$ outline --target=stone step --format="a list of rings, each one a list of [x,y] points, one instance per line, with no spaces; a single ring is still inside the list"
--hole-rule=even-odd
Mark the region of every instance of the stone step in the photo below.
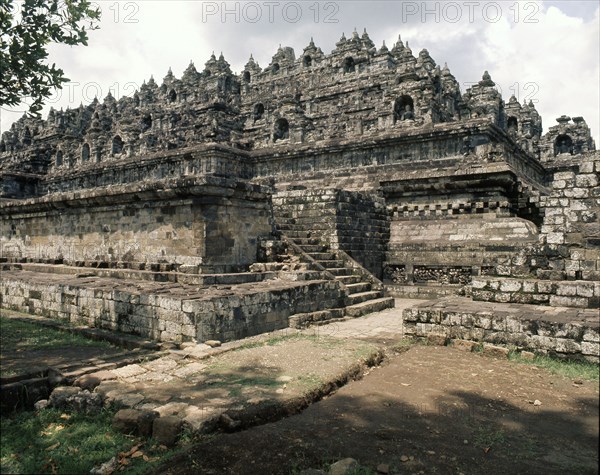
[[[322,232],[331,229],[331,225],[327,223],[293,223],[289,222],[276,222],[276,228],[282,232],[295,231],[308,230]]]
[[[317,237],[321,238],[324,242],[327,241],[326,236],[329,236],[328,231],[319,230],[308,227],[304,227],[304,228],[296,230],[286,231],[281,231],[285,234],[291,237],[291,233],[298,233],[302,232],[306,233],[310,237]],[[303,237],[301,234],[299,237]]]
[[[308,268],[306,264],[302,263],[291,262],[291,258],[283,258],[283,262],[279,262],[257,263],[250,265],[250,272],[254,272],[263,273],[267,272],[271,273],[275,272],[288,271],[304,271]]]
[[[339,268],[327,268],[327,271],[334,275],[335,276],[348,276],[353,275],[353,271],[351,268],[341,267]]]
[[[350,305],[354,305],[363,302],[377,299],[382,297],[383,295],[381,291],[369,291],[365,292],[362,292],[349,295],[348,299],[350,300]]]
[[[309,254],[315,252],[325,252],[329,249],[327,244],[298,244],[301,249],[305,252]]]
[[[384,310],[390,308],[394,308],[394,299],[390,297],[383,297],[378,299],[366,301],[361,303],[349,306],[346,307],[346,316],[352,317],[356,318],[370,313]]]
[[[294,328],[304,328],[312,324],[333,319],[338,319],[344,317],[345,312],[345,308],[333,308],[327,310],[305,313],[296,314],[289,317],[289,327]]]
[[[303,247],[307,245],[312,246],[316,245],[323,244],[320,238],[318,237],[309,237],[311,238],[306,237],[302,238],[297,237],[295,238],[291,238],[293,242],[301,247]]]
[[[284,231],[285,235],[294,240],[298,239],[307,238],[320,238],[323,233],[316,231],[308,229],[299,229],[297,230],[288,230]]]
[[[344,263],[342,260],[330,259],[328,260],[317,260],[318,263],[324,267],[328,269],[333,268],[340,268],[344,267]]]
[[[340,275],[335,277],[335,279],[341,282],[345,285],[354,284],[362,282],[362,277],[358,275]]]
[[[275,274],[269,269],[263,269],[257,272],[251,272],[216,274],[206,274],[175,272],[157,272],[145,270],[101,268],[71,266],[60,264],[23,263],[25,264],[2,264],[5,271],[13,269],[42,273],[67,275],[81,278],[88,277],[111,278],[127,280],[131,279],[144,281],[177,283],[195,285],[234,285],[259,282],[274,278]]]
[[[324,260],[328,260],[335,259],[336,257],[336,253],[334,252],[309,252],[308,254],[315,260],[319,261]]]
[[[350,295],[370,291],[372,287],[370,283],[366,282],[360,282],[356,283],[348,284],[346,286]]]

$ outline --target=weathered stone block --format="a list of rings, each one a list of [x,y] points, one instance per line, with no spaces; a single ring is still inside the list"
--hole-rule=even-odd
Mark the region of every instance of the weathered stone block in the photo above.
[[[509,353],[508,349],[503,347],[492,345],[485,343],[483,345],[483,353],[488,356],[499,358],[507,358]]]
[[[591,188],[598,186],[598,175],[591,173],[589,174],[580,174],[575,177],[575,183],[577,187]]]
[[[487,280],[483,280],[474,278],[472,282],[471,283],[472,288],[475,289],[484,289],[487,285],[488,284]]]
[[[495,293],[491,291],[479,290],[474,289],[472,293],[472,296],[473,300],[480,301],[491,301],[495,298]]]
[[[347,458],[338,461],[332,464],[329,469],[329,475],[348,475],[355,472],[358,467],[358,463],[355,459],[351,458]]]
[[[564,242],[565,236],[564,238],[564,233],[558,232],[549,232],[546,237],[546,242],[549,244],[563,244]]]
[[[183,423],[182,419],[176,416],[163,416],[154,419],[153,422],[152,437],[160,443],[168,447],[174,446],[176,443],[182,428]]]
[[[535,293],[536,291],[536,282],[534,281],[523,281],[522,291],[528,293]]]
[[[589,342],[594,342],[599,343],[600,341],[600,334],[598,330],[598,328],[586,328],[584,332],[583,333],[583,340]]]
[[[546,294],[555,294],[558,286],[558,284],[553,282],[545,281],[538,281],[537,286],[538,292]]]
[[[593,297],[594,295],[594,287],[598,285],[599,284],[591,283],[578,282],[576,292],[578,296],[585,297]]]
[[[478,345],[477,343],[473,341],[456,339],[452,341],[452,346],[463,351],[471,352]]]
[[[510,316],[505,318],[505,329],[507,332],[514,333],[521,333],[523,329],[522,326],[521,319],[516,317],[510,317]]]
[[[431,333],[427,333],[427,340],[429,344],[440,346],[445,346],[448,340],[448,337],[444,334],[429,332]]]
[[[500,291],[505,292],[516,292],[521,290],[523,285],[521,281],[513,280],[501,280],[500,283]]]
[[[581,343],[581,350],[582,354],[586,355],[595,356],[599,356],[600,354],[600,343],[585,341]]]
[[[561,353],[570,354],[581,353],[581,345],[571,339],[557,338],[556,341],[555,351]]]
[[[583,297],[578,297],[560,296],[550,295],[550,305],[556,307],[567,307],[588,308],[588,299]]]
[[[486,330],[482,328],[466,328],[464,333],[463,334],[462,339],[466,339],[471,340],[476,342],[480,342],[484,340]]]
[[[152,433],[153,421],[158,417],[158,413],[154,411],[128,408],[119,410],[113,418],[112,425],[114,429],[127,434],[133,434],[145,437],[149,437]]]
[[[530,340],[531,340],[533,348],[545,350],[552,350],[556,345],[556,338],[553,338],[545,336],[536,335],[532,335]]]

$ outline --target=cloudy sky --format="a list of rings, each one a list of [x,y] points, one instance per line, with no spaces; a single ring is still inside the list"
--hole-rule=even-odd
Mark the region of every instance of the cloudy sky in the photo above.
[[[513,93],[521,102],[533,100],[542,116],[545,132],[561,114],[584,117],[592,130],[596,145],[600,148],[600,15],[599,1],[496,1],[474,0],[440,1],[297,1],[275,0],[240,2],[154,0],[114,1],[97,1],[102,11],[100,29],[90,33],[89,47],[51,46],[50,60],[63,68],[70,82],[48,100],[44,116],[51,105],[56,108],[78,107],[80,103],[87,104],[96,96],[103,98],[110,90],[114,96],[129,95],[152,75],[160,83],[170,67],[178,78],[191,60],[200,71],[213,50],[217,55],[222,52],[234,71],[239,72],[252,53],[261,67],[267,66],[280,45],[294,47],[297,57],[313,36],[316,45],[329,54],[343,33],[349,36],[356,29],[360,34],[365,28],[378,47],[385,41],[390,48],[400,35],[408,42],[415,55],[425,47],[440,66],[446,62],[464,90],[488,70],[507,101]],[[3,132],[24,113],[25,105],[1,111],[0,128]]]

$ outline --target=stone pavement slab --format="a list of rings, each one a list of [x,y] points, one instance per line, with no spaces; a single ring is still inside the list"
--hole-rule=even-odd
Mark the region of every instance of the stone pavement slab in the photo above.
[[[423,304],[428,301],[417,299],[396,299],[394,308],[386,309],[382,311],[373,313],[357,318],[328,324],[316,327],[310,327],[302,332],[310,334],[315,334],[340,338],[358,338],[381,339],[404,338],[403,311],[416,305]]]

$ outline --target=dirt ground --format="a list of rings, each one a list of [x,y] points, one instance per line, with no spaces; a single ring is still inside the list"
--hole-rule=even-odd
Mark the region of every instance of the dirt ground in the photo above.
[[[325,468],[330,463],[349,456],[375,472],[378,466],[387,465],[390,473],[537,474],[577,474],[598,473],[598,382],[574,381],[531,365],[496,359],[447,347],[415,346],[405,352],[391,356],[383,366],[373,369],[361,380],[351,382],[332,395],[310,407],[300,414],[272,423],[235,433],[212,436],[162,467],[157,473],[172,474],[289,474],[308,468]]]
[[[353,381],[297,415],[235,433],[211,435],[176,458],[167,461],[155,474],[293,474],[307,468],[327,468],[330,463],[350,456],[369,470],[357,473],[376,473],[377,467],[391,474],[409,473],[496,474],[598,474],[599,382],[574,380],[533,366],[462,351],[451,347],[414,345],[395,352],[388,348],[388,358],[380,367],[370,368],[361,380]],[[245,402],[296,399],[322,382],[337,380],[339,371],[368,356],[375,346],[354,339],[348,327],[349,334],[334,340],[325,334],[324,330],[301,338],[273,337],[264,341],[245,343],[246,347],[198,362],[181,353],[142,363],[143,374],[126,383],[149,400],[159,392],[157,400],[201,404],[204,409],[227,402],[228,406],[244,408]],[[111,349],[87,347],[40,351],[29,348],[12,354],[2,353],[2,366],[13,364],[21,370],[41,363],[57,365],[73,363],[86,364],[90,361],[114,356]],[[158,384],[183,364],[196,370],[182,381]],[[397,344],[398,338],[385,338],[368,342],[385,346]],[[383,325],[378,319],[373,325]]]

